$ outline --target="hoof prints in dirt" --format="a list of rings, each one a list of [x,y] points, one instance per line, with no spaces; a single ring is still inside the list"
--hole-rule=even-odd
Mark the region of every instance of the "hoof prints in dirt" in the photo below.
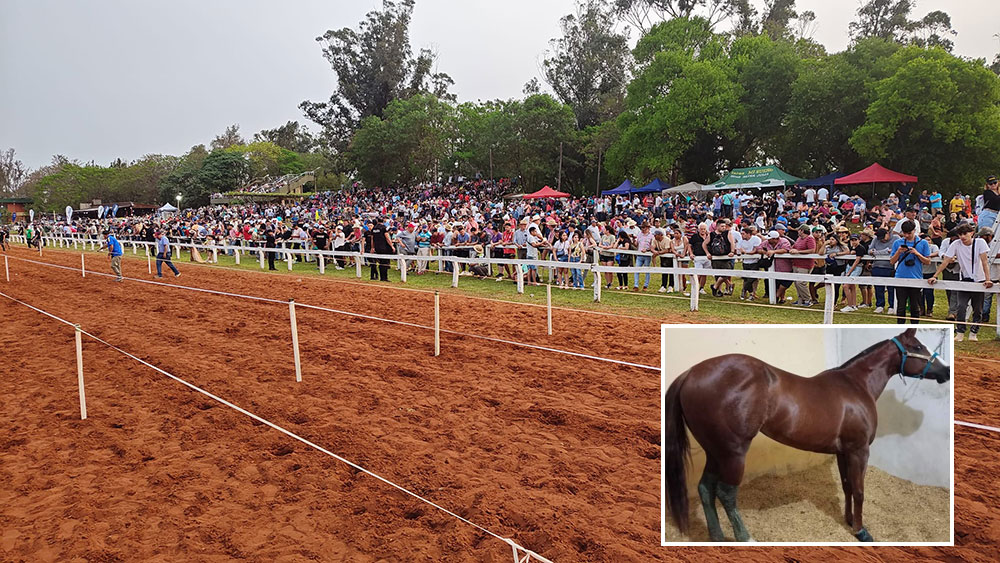
[[[545,408],[532,408],[531,411],[535,418],[541,422],[548,425],[559,426],[565,425],[567,421],[567,415],[561,411]]]
[[[400,368],[397,373],[397,375],[408,378],[423,378],[424,374],[416,370],[408,368]]]
[[[285,456],[290,454],[294,452],[294,448],[289,445],[282,445],[273,449],[271,453],[275,456]]]

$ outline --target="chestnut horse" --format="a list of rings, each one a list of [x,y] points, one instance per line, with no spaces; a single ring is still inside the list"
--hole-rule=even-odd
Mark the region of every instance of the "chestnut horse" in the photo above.
[[[682,532],[688,529],[688,508],[686,468],[690,455],[685,423],[706,454],[706,463],[698,488],[712,541],[725,541],[714,502],[719,499],[729,519],[737,542],[751,540],[737,507],[737,493],[744,474],[745,457],[753,437],[759,432],[781,443],[803,450],[836,455],[845,499],[844,518],[860,541],[874,541],[861,522],[865,475],[870,446],[876,434],[877,420],[876,401],[893,375],[948,382],[951,370],[918,341],[912,328],[894,338],[877,343],[843,364],[810,378],[800,377],[743,354],[729,354],[702,361],[681,374],[667,389],[664,406],[665,418],[664,459],[668,505],[674,521]]]

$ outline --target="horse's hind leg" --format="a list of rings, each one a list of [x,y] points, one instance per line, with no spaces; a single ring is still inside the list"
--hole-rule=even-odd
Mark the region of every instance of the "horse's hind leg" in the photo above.
[[[862,511],[864,499],[864,480],[870,450],[866,447],[851,452],[847,454],[849,477],[852,489],[854,506],[854,514],[852,530],[856,538],[863,542],[870,542],[874,541],[871,535],[863,525]]]
[[[838,453],[836,457],[843,491],[845,499],[845,506],[844,510],[845,520],[848,526],[853,526],[852,501],[853,492],[849,476],[848,462],[846,454],[842,453]]]
[[[730,520],[736,541],[744,542],[750,541],[750,537],[737,506],[737,499],[739,484],[741,483],[745,466],[745,457],[749,442],[728,457],[720,460],[720,480],[717,486],[717,494]]]
[[[715,503],[716,499],[716,490],[718,482],[718,468],[714,459],[710,456],[706,455],[706,463],[704,471],[698,485],[698,491],[706,517],[706,521],[711,541],[724,541],[725,538],[721,528]]]

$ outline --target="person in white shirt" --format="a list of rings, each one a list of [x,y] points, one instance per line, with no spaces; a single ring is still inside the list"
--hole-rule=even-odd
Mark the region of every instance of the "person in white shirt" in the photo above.
[[[917,207],[913,206],[906,209],[904,213],[904,219],[898,220],[892,230],[893,233],[902,234],[901,227],[907,220],[911,221],[915,226],[915,236],[919,237],[921,233],[921,229],[920,224],[916,217]]]
[[[974,237],[975,229],[972,225],[965,223],[955,228],[960,240],[950,244],[944,252],[942,261],[934,275],[927,280],[932,286],[937,280],[937,276],[953,261],[958,261],[960,272],[960,280],[968,282],[982,282],[984,287],[991,288],[993,284],[986,274],[989,270],[988,259],[989,247],[983,239]],[[979,291],[958,291],[958,303],[956,332],[955,341],[964,340],[966,330],[965,319],[967,308],[971,300],[973,311],[972,325],[970,329],[969,341],[978,341],[977,335],[982,318],[984,299],[984,293]]]
[[[741,230],[741,234],[736,241],[736,250],[738,255],[752,254],[756,254],[758,247],[762,244],[763,240],[755,234],[756,230],[754,226],[748,225],[744,225]],[[740,300],[754,300],[756,296],[755,291],[757,282],[757,278],[744,278]],[[748,258],[743,258],[742,262],[744,270],[758,270],[759,258]]]
[[[804,192],[806,203],[811,205],[815,203],[816,194],[816,190],[809,186]]]
[[[828,189],[824,186],[825,187],[820,187],[817,193],[818,198],[820,202],[824,201],[828,201],[829,197],[829,193]]]

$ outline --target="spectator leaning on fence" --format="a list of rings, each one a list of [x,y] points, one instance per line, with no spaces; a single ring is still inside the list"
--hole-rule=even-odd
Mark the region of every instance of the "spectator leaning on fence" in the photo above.
[[[791,254],[813,254],[816,250],[816,242],[810,233],[810,229],[808,225],[801,225],[798,230],[799,234],[794,244],[789,252]],[[812,305],[809,296],[809,282],[799,281],[794,282],[796,288],[797,298],[793,305],[808,307]],[[814,264],[814,260],[810,258],[796,258],[792,260],[792,272],[798,274],[809,274]]]
[[[869,246],[869,253],[877,258],[872,263],[871,273],[874,278],[894,276],[894,271],[889,260],[893,246],[898,237],[884,228],[879,228],[875,233],[875,238]],[[889,315],[895,314],[895,296],[893,291],[888,291],[888,300],[886,301],[886,286],[876,284],[874,288],[875,292],[875,313],[882,313],[884,309]],[[888,309],[885,309],[886,302],[888,303]]]
[[[748,224],[742,227],[740,236],[736,243],[736,250],[738,254],[743,255],[745,254],[750,255],[756,254],[763,241],[760,237],[756,235],[756,227]],[[747,277],[743,279],[743,287],[741,293],[740,299],[753,301],[756,297],[755,293],[757,282],[757,278],[751,278]],[[762,261],[754,255],[753,257],[747,257],[742,259],[743,269],[749,271],[758,271]]]
[[[926,281],[932,285],[937,282],[936,275],[940,273],[953,261],[958,263],[960,271],[960,280],[968,282],[982,282],[987,289],[992,287],[993,283],[988,277],[989,268],[988,259],[988,246],[983,239],[974,237],[975,229],[972,225],[965,223],[955,228],[960,240],[950,244],[944,253],[942,261],[934,276]],[[963,341],[966,330],[965,320],[967,307],[971,301],[973,314],[969,340],[978,340],[977,335],[983,317],[984,293],[977,291],[957,291],[958,308],[957,313],[956,341]]]
[[[995,231],[995,225],[1000,209],[1000,185],[996,176],[991,175],[986,180],[986,184],[982,195],[983,199],[983,208],[978,217],[978,226],[981,228],[993,228]]]
[[[923,279],[923,265],[930,264],[930,257],[931,252],[927,242],[918,238],[915,221],[908,219],[901,221],[900,231],[903,237],[894,241],[890,261],[895,268],[894,279]],[[897,324],[905,324],[906,308],[909,303],[911,323],[918,324],[921,313],[921,303],[923,299],[921,288],[915,287],[896,287]]]

